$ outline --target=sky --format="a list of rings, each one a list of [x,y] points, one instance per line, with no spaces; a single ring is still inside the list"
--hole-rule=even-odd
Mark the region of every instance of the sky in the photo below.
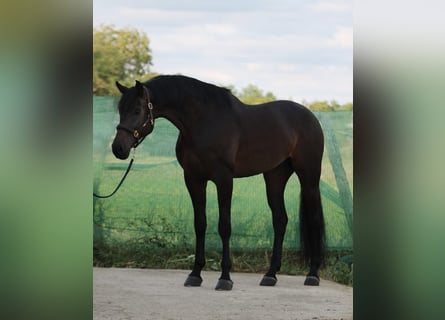
[[[265,92],[271,92],[279,99],[290,99],[298,102],[320,100],[335,100],[340,103],[353,102],[353,58],[352,1],[280,0],[233,0],[215,1],[193,0],[129,0],[125,1],[111,0],[93,0],[93,26],[104,24],[112,24],[119,28],[124,27],[131,27],[145,32],[149,38],[153,57],[151,71],[163,74],[182,74],[215,84],[224,86],[233,85],[239,90],[253,83]]]

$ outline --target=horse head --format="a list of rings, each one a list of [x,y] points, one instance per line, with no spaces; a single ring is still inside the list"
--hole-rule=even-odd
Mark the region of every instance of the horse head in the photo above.
[[[142,141],[145,137],[153,131],[154,125],[153,106],[150,100],[148,89],[143,84],[136,80],[136,86],[129,88],[124,86],[117,82],[116,85],[122,95],[118,105],[120,121],[116,128],[117,132],[112,145],[112,151],[115,156],[120,159],[127,159],[129,155],[131,148],[136,148]]]

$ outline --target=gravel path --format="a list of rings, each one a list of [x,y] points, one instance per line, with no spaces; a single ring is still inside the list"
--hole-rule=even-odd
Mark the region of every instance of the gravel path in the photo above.
[[[113,319],[147,319],[160,320],[167,319],[178,320],[210,320],[231,319],[250,320],[269,319],[274,320],[287,319],[298,320],[311,319],[352,319],[353,288],[322,279],[319,287],[309,287],[303,285],[304,277],[299,276],[278,275],[278,284],[274,287],[262,287],[258,285],[263,275],[258,274],[236,273],[231,274],[234,285],[233,290],[228,292],[217,291],[213,290],[219,276],[219,272],[202,272],[204,281],[201,287],[193,288],[182,286],[189,272],[185,270],[120,269],[114,268],[94,268],[93,272],[94,298],[94,320]]]

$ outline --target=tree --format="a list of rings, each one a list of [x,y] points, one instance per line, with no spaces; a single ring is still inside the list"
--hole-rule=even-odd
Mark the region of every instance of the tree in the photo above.
[[[330,101],[329,104],[331,110],[334,111],[340,110],[341,107],[339,103],[334,99]]]
[[[136,79],[140,79],[149,75],[149,69],[152,59],[151,51],[149,47],[149,39],[145,33],[136,29],[128,28],[117,29],[112,25],[102,25],[93,29],[93,95],[118,95],[119,93],[115,86],[115,81],[119,81],[124,84],[128,85],[132,85]]]
[[[311,103],[308,106],[310,110],[315,111],[331,111],[333,110],[327,101],[315,101]]]
[[[343,104],[340,109],[342,111],[349,111],[353,110],[353,103],[351,102],[349,103]]]
[[[270,92],[265,93],[267,94],[263,94],[263,91],[256,86],[252,84],[249,84],[248,86],[242,89],[241,93],[237,94],[238,98],[243,102],[247,104],[258,104],[272,101],[276,100],[276,97]],[[236,94],[235,91],[234,94]]]
[[[303,105],[307,106],[310,110],[315,111],[349,111],[353,110],[353,104],[352,102],[341,105],[335,100],[331,100],[330,102],[326,101],[316,101],[318,100],[311,102],[303,101]]]

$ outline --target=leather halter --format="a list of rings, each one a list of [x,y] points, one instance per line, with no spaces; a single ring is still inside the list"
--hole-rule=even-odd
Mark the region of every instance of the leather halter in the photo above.
[[[146,97],[146,104],[149,112],[148,113],[148,117],[146,121],[137,129],[131,129],[121,124],[120,124],[115,128],[118,130],[123,130],[128,132],[131,133],[136,140],[135,145],[134,143],[133,148],[136,148],[145,138],[152,131],[154,126],[153,105],[150,100]],[[145,131],[147,127],[150,131],[145,134],[144,133],[144,129]]]

